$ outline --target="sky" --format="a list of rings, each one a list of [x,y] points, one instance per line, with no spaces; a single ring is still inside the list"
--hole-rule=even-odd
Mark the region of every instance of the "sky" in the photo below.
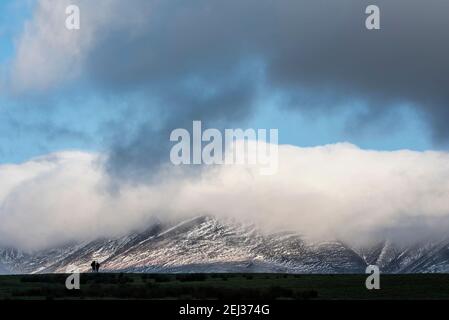
[[[192,3],[176,0],[135,0],[128,4],[118,0],[100,0],[94,3],[87,0],[33,0],[19,1],[5,0],[0,2],[0,173],[4,178],[0,185],[0,218],[3,222],[3,237],[0,242],[30,246],[29,236],[19,237],[16,232],[28,215],[42,220],[43,227],[35,237],[41,239],[40,248],[67,241],[59,225],[52,223],[56,214],[67,218],[51,195],[58,186],[67,184],[91,187],[92,180],[103,186],[98,199],[87,201],[98,206],[79,210],[98,212],[95,222],[113,202],[124,211],[145,212],[127,220],[121,216],[110,227],[88,222],[98,227],[82,231],[77,230],[87,222],[80,218],[73,229],[71,241],[94,234],[118,233],[124,219],[129,222],[121,231],[130,229],[160,206],[141,207],[130,200],[148,188],[172,183],[172,175],[165,172],[171,145],[168,138],[174,128],[191,128],[192,120],[200,120],[208,128],[275,128],[279,130],[279,144],[286,148],[296,148],[287,158],[286,163],[296,163],[292,154],[314,159],[307,150],[327,153],[326,147],[354,151],[346,154],[380,156],[379,164],[370,160],[362,173],[395,167],[399,160],[414,154],[418,160],[409,167],[423,173],[426,186],[421,192],[426,200],[429,191],[436,187],[445,198],[447,191],[445,184],[434,186],[439,177],[447,177],[445,168],[431,168],[447,155],[449,132],[446,120],[449,116],[449,44],[447,39],[449,3],[442,1],[375,1],[381,10],[381,30],[365,29],[365,8],[374,1],[342,0],[338,2],[319,0],[260,0],[236,1],[202,0]],[[417,212],[429,217],[446,210],[407,200],[421,193],[415,190],[397,195],[405,204],[387,216],[402,221],[404,210],[416,217]],[[79,5],[81,17],[80,30],[65,29],[65,8],[71,4]],[[409,173],[396,174],[379,174],[387,180],[373,182],[369,190],[381,189],[397,179],[402,186]],[[47,206],[37,204],[33,195],[23,190],[45,189],[49,198]],[[69,203],[84,192],[76,188],[69,194],[59,195]],[[335,191],[332,183],[321,190],[327,198]],[[313,193],[311,185],[298,187],[305,194]],[[343,206],[351,213],[358,204],[349,202]],[[128,190],[127,199],[120,202],[121,190]],[[350,188],[347,198],[358,203]],[[195,205],[196,210],[211,213],[211,208],[199,208]],[[108,202],[100,195],[111,192]],[[335,160],[342,161],[339,152],[335,152]],[[254,180],[255,189],[265,187]],[[239,198],[238,203],[245,208],[245,200]],[[317,179],[327,181],[313,170]]]
[[[92,79],[80,77],[76,83],[63,84],[60,88],[48,88],[47,92],[40,90],[36,94],[39,97],[27,96],[26,92],[37,88],[20,88],[20,93],[11,93],[4,88],[0,97],[0,119],[2,131],[1,138],[0,161],[4,163],[20,163],[34,156],[65,149],[100,150],[109,147],[111,131],[105,129],[109,122],[119,121],[126,104],[131,104],[121,97],[115,96],[107,87],[105,92],[92,89],[89,83]],[[297,102],[301,109],[323,109],[313,104],[334,104],[334,112],[312,113],[285,105],[290,103],[275,98],[280,93],[274,92],[271,96],[268,89],[268,94],[257,101],[257,112],[252,113],[241,122],[241,126],[260,128],[280,128],[280,142],[302,146],[320,145],[344,141],[353,143],[363,148],[381,150],[393,150],[400,149],[423,150],[444,147],[434,141],[427,123],[421,119],[417,111],[406,104],[398,105],[396,114],[374,121],[368,120],[364,123],[357,124],[357,129],[352,128],[358,117],[370,117],[366,100],[355,101],[351,99],[344,101],[313,101]],[[18,51],[24,36],[25,25],[29,22],[37,5],[35,1],[16,2],[7,0],[1,2],[0,33],[0,62],[4,86],[8,87],[14,72],[12,64],[17,57]],[[135,95],[135,108],[148,103],[149,96],[139,96],[139,92],[126,92],[130,95]],[[256,58],[247,57],[241,64],[241,70],[246,65],[253,65],[263,64]],[[189,74],[180,81],[195,82],[196,74]],[[130,122],[131,130],[137,130],[138,122],[133,119]],[[120,55],[126,56],[126,52],[122,52],[110,59],[121,59]],[[33,72],[33,66],[27,66],[29,74]],[[154,118],[158,116],[149,112],[147,116]],[[151,44],[142,50],[151,50]],[[107,83],[98,83],[102,86],[112,85]],[[111,27],[111,34],[118,34],[120,30],[115,33]],[[198,74],[198,82],[204,81]],[[82,66],[74,65],[75,71]],[[259,71],[249,70],[248,73]],[[136,7],[140,6],[137,0]],[[374,84],[373,91],[377,90]],[[126,45],[125,40],[121,44]]]

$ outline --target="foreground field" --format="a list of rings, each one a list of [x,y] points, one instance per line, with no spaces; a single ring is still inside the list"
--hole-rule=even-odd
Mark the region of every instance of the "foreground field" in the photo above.
[[[381,290],[368,290],[364,287],[366,275],[295,275],[273,274],[128,274],[100,273],[98,274],[81,274],[81,283],[80,290],[66,290],[65,285],[66,274],[28,275],[12,275],[0,276],[0,299],[423,299],[449,299],[449,275],[424,274],[420,275],[381,275]]]

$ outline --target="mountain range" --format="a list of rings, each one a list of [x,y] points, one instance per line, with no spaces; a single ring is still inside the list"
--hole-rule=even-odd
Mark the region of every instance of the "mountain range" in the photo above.
[[[318,242],[308,241],[296,233],[286,232],[265,234],[253,225],[221,220],[208,216],[200,216],[174,224],[154,223],[145,230],[120,237],[109,239],[98,239],[30,253],[13,248],[0,248],[0,273],[54,273],[69,272],[76,268],[83,272],[89,272],[92,260],[100,262],[102,271],[119,272],[273,272],[333,274],[338,273],[364,273],[367,266],[371,264],[377,265],[383,273],[438,273],[449,272],[449,238],[438,241],[427,241],[406,247],[397,245],[387,240],[368,247],[354,248],[339,240]]]

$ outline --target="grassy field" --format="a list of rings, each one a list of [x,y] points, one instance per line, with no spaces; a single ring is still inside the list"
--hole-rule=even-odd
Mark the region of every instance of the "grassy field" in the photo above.
[[[37,275],[10,275],[0,276],[0,299],[235,299],[349,299],[449,299],[449,275],[381,275],[381,290],[368,290],[364,287],[366,275],[295,275],[273,274],[128,274],[101,273],[97,274],[81,274],[81,290],[67,290],[64,285],[67,275],[59,274]]]

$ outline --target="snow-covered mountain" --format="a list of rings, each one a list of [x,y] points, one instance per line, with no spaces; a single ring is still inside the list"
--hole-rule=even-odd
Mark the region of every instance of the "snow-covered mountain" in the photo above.
[[[297,234],[284,232],[267,235],[259,231],[255,226],[242,224],[230,221],[221,221],[211,217],[202,216],[171,225],[155,224],[144,231],[113,239],[101,239],[33,253],[25,253],[15,249],[0,249],[0,273],[41,273],[66,272],[78,267],[82,271],[89,271],[91,261],[95,260],[101,262],[103,271],[144,272],[281,272],[304,273],[364,273],[367,264],[377,264],[383,272],[394,273],[449,272],[449,241],[429,242],[402,249],[387,240],[369,248],[355,249],[339,241],[332,241],[315,243],[307,241]]]

